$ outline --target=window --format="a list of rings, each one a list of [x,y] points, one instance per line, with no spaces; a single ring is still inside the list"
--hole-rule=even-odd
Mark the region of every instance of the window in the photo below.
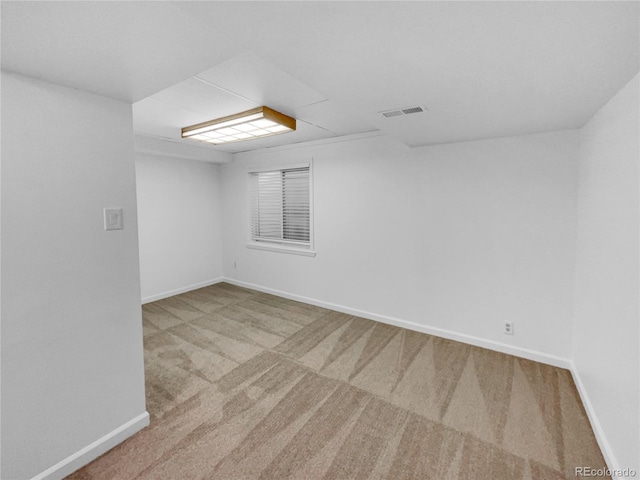
[[[285,250],[309,253],[311,249],[312,231],[311,220],[311,183],[310,166],[306,165],[267,171],[250,172],[251,212],[251,243],[250,247],[281,251]]]

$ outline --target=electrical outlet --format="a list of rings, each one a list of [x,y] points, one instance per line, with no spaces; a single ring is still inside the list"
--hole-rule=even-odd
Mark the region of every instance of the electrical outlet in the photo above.
[[[511,335],[515,334],[514,333],[514,323],[512,322],[504,322],[504,334]]]
[[[237,270],[237,261],[234,261],[233,265],[235,270],[236,268]]]

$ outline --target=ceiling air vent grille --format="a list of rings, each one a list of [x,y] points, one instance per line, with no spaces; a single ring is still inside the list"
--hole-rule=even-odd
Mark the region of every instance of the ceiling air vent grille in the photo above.
[[[427,108],[423,106],[412,106],[414,107],[409,107],[397,109],[390,110],[379,112],[382,117],[388,118],[407,115],[427,111]]]
[[[418,106],[419,107],[412,107],[405,109],[402,110],[402,113],[406,114],[419,113],[424,111],[423,108]]]

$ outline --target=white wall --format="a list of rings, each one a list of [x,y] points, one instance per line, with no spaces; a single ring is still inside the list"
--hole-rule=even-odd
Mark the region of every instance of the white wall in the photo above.
[[[133,420],[138,429],[146,422],[142,346],[135,186],[131,105],[24,77],[2,73],[2,362],[1,368],[2,398],[2,478],[9,480],[27,479],[43,472]],[[123,207],[125,230],[103,231],[103,207]]]
[[[575,234],[575,201],[577,189],[577,130],[554,133],[407,149],[384,137],[321,145],[239,154],[232,164],[222,165],[224,268],[226,278],[307,298],[414,324],[430,331],[563,365],[570,356]],[[247,180],[248,165],[269,165],[306,160],[314,157],[315,220],[315,258],[246,249],[249,220]],[[515,321],[515,336],[502,334],[503,321]]]
[[[143,303],[193,289],[220,279],[222,275],[221,204],[219,177],[219,166],[211,163],[146,154],[136,152],[136,175],[138,202],[141,288]]]
[[[638,190],[640,153],[639,146],[639,80],[637,76],[601,109],[580,132],[581,152],[580,156],[574,334],[573,343],[573,356],[575,367],[601,432],[608,443],[604,445],[611,467],[640,469],[639,416],[640,412],[639,383],[639,283],[638,279],[640,210]]]

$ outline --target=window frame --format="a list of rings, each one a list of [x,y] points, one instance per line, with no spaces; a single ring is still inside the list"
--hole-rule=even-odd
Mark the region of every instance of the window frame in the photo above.
[[[247,248],[253,249],[315,257],[316,253],[314,249],[314,201],[313,160],[305,162],[286,164],[276,164],[267,167],[249,168],[247,174],[249,213],[248,225],[249,227]],[[280,172],[288,170],[300,169],[301,168],[309,168],[309,242],[282,239],[256,238],[252,237],[252,202],[251,197],[252,193],[251,178],[252,174],[256,174],[268,172]]]

